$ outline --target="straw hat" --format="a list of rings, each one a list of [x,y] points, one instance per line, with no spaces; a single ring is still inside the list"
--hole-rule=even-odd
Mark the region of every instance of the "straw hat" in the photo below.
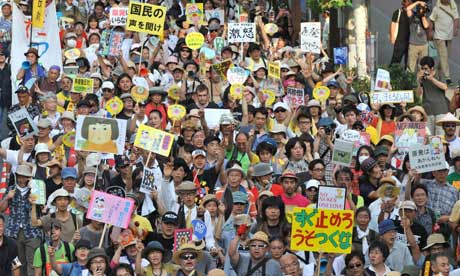
[[[454,123],[458,125],[460,124],[460,120],[456,118],[453,114],[449,112],[441,119],[436,122],[437,127],[438,126],[442,126],[443,123]]]
[[[427,122],[428,118],[428,116],[426,112],[422,106],[415,106],[411,108],[408,111],[408,113],[412,114],[412,112],[417,112],[421,113],[423,117],[422,122]]]
[[[193,253],[197,254],[197,261],[199,261],[202,257],[202,252],[196,247],[194,242],[190,242],[190,243],[183,244],[173,255],[173,259],[176,264],[179,264],[180,262],[180,256],[185,253]]]
[[[267,234],[261,231],[257,231],[249,241],[249,243],[253,242],[254,241],[261,241],[269,245],[269,239]]]

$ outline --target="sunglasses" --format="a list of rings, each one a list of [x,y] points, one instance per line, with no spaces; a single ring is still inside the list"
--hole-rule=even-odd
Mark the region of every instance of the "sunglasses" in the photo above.
[[[445,127],[451,128],[455,128],[456,126],[456,124],[448,123],[443,125]]]
[[[181,260],[192,260],[196,259],[197,255],[193,253],[189,253],[185,254],[182,254],[180,257]]]
[[[252,245],[248,245],[252,248],[258,248],[260,249],[265,248],[268,246],[265,244],[250,244]]]
[[[273,112],[277,113],[284,112],[287,110],[282,109],[278,109]]]
[[[360,268],[362,265],[362,263],[358,263],[356,264],[351,264],[347,267],[350,269]]]

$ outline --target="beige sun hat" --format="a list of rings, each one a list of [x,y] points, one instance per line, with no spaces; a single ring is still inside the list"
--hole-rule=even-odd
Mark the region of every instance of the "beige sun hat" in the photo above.
[[[449,112],[444,117],[437,121],[436,120],[436,125],[438,126],[442,126],[443,123],[454,123],[458,125],[460,124],[460,120],[456,118],[453,114]]]

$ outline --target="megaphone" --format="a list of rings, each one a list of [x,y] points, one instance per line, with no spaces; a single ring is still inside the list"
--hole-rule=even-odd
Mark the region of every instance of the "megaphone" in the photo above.
[[[26,70],[29,69],[30,69],[31,65],[32,64],[28,61],[24,61],[22,64],[22,69]]]
[[[149,72],[148,69],[145,68],[141,68],[139,74],[141,77],[149,76],[148,75]]]

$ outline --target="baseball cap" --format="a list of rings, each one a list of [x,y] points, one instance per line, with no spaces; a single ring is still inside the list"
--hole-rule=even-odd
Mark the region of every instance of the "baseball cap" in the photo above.
[[[176,213],[169,211],[170,212],[166,212],[162,217],[162,222],[166,224],[173,224],[177,225],[178,223],[178,217]]]
[[[197,156],[202,156],[206,157],[207,156],[205,151],[200,149],[197,149],[193,151],[192,154],[192,158],[199,157]]]

